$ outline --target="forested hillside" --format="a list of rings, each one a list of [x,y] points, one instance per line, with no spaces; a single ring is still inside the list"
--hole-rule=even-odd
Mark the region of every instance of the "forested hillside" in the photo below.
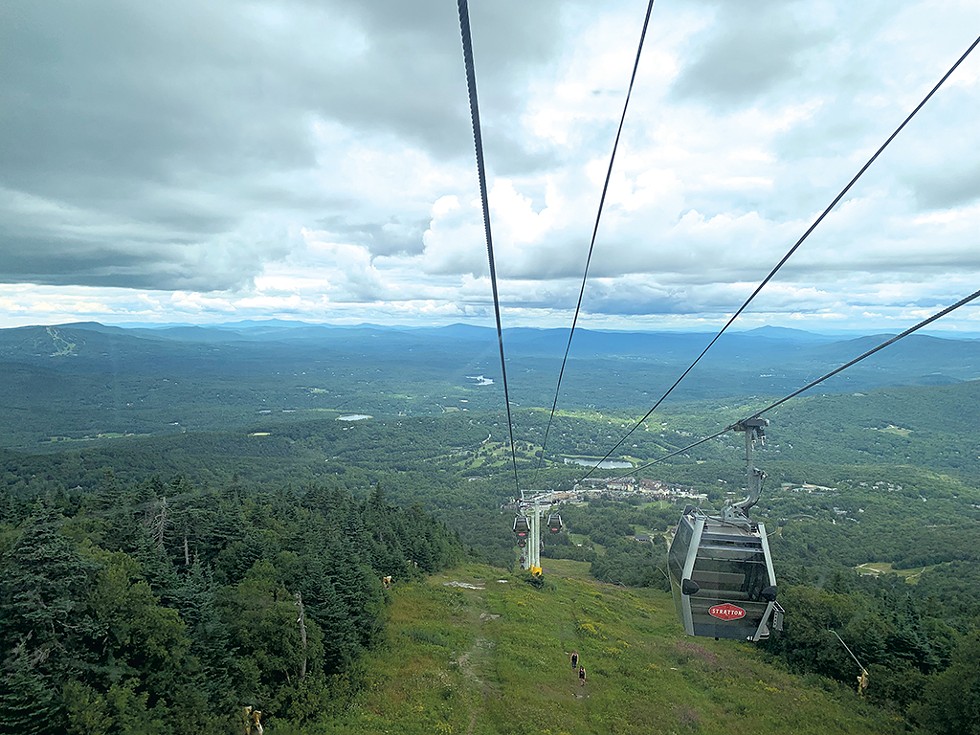
[[[508,503],[516,496],[506,419],[482,334],[469,330],[328,330],[247,325],[223,330],[129,330],[81,325],[0,331],[0,359],[5,360],[0,443],[0,639],[5,688],[0,695],[10,733],[234,732],[244,705],[264,710],[269,732],[320,732],[328,722],[349,724],[346,707],[368,707],[390,639],[384,576],[402,584],[467,559],[493,565],[508,579],[517,558]],[[778,407],[755,461],[768,475],[754,518],[767,522],[786,627],[760,648],[766,665],[836,692],[852,689],[858,667],[831,631],[844,639],[871,674],[865,702],[896,726],[959,734],[980,719],[980,703],[970,692],[978,678],[980,477],[980,381],[973,380],[972,341],[942,340],[893,369],[886,364]],[[741,440],[728,434],[657,463],[660,458],[757,411],[822,370],[822,363],[868,346],[808,335],[762,332],[737,337],[721,353],[742,367],[707,369],[698,386],[655,413],[612,455],[625,467],[593,473],[595,493],[582,492],[586,468],[631,428],[697,335],[644,337],[634,344],[617,333],[587,335],[544,447],[550,412],[539,407],[551,333],[516,329],[518,376],[530,401],[513,404],[516,463],[523,492],[565,491],[564,531],[545,540],[545,576],[581,575],[619,586],[646,588],[666,610],[664,550],[685,499],[606,490],[621,476],[665,483],[701,497],[708,511],[744,493],[745,467]],[[716,731],[718,706],[704,702],[684,719],[694,730]],[[467,632],[442,630],[430,643],[438,653]],[[731,710],[746,707],[733,695],[718,693]],[[622,619],[615,624],[643,629],[643,621]],[[618,672],[615,686],[627,687],[627,672]]]
[[[356,500],[340,482],[266,494],[243,483],[205,489],[183,481],[124,484],[108,474],[99,487],[19,500],[6,495],[0,527],[0,645],[5,685],[0,697],[5,733],[190,733],[235,731],[243,706],[253,704],[268,712],[268,722],[306,722],[321,716],[328,703],[340,704],[363,684],[352,665],[380,637],[386,593],[383,577],[406,581],[459,562],[461,549],[456,537],[420,510],[392,507],[376,486],[366,498]]]

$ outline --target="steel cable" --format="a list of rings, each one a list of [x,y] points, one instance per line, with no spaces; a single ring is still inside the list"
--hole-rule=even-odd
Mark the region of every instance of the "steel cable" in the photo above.
[[[974,41],[941,78],[844,187],[755,289],[752,293],[683,373],[675,381],[646,414],[633,425],[627,432],[581,479],[586,479],[625,442],[628,437],[652,414],[690,372],[772,278],[846,194],[879,156],[941,87],[952,74],[980,43],[980,36]]]
[[[458,10],[468,93],[475,147],[478,176],[484,223],[497,334],[498,338],[501,373],[504,393],[514,479],[517,495],[522,501],[524,496],[519,483],[516,460],[516,451],[506,369],[506,365],[492,237],[481,129],[478,104],[474,61],[469,21],[467,0],[458,0]]]
[[[614,143],[600,199],[579,294],[567,342],[559,372],[553,404],[542,444],[542,450],[538,465],[540,470],[553,422],[565,369],[575,329],[580,312],[602,212],[610,181],[617,150],[636,77],[642,50],[653,6],[655,0],[649,0],[639,41],[629,85]]]
[[[630,473],[619,476],[613,479],[620,479],[682,453],[731,431],[738,424],[757,418],[858,363],[948,314],[970,303],[980,297],[980,289],[968,296],[925,319],[899,334],[894,336],[838,367],[738,422],[736,422],[713,434],[689,445],[648,463],[632,469]]]

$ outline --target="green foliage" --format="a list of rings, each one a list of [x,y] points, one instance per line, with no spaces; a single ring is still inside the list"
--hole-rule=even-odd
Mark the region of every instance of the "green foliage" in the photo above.
[[[110,475],[78,502],[65,495],[62,508],[72,514],[66,518],[39,501],[11,534],[0,558],[0,655],[6,685],[0,695],[9,732],[167,733],[219,732],[230,726],[243,703],[260,705],[270,719],[302,721],[316,717],[331,694],[333,677],[342,677],[360,655],[380,638],[385,596],[380,577],[390,574],[401,580],[440,568],[460,557],[457,539],[418,508],[402,509],[388,504],[379,491],[360,501],[345,490],[314,487],[268,494],[239,485],[232,494],[202,490],[182,479],[131,486]]]
[[[112,732],[121,735],[164,735],[171,730],[166,721],[165,707],[153,708],[149,707],[149,693],[141,692],[139,681],[134,678],[111,685],[106,695],[110,713],[109,717],[113,727]],[[186,732],[184,724],[177,721],[173,730]]]
[[[92,687],[78,680],[69,680],[65,685],[62,693],[62,697],[66,711],[67,731],[73,735],[107,735],[111,730],[114,724],[114,720],[109,712],[109,705],[104,695],[99,693]]]
[[[605,548],[605,553],[596,557],[591,566],[591,573],[598,580],[634,587],[652,587],[669,591],[669,583],[663,570],[665,565],[666,549],[662,538],[652,543],[648,541],[639,542],[632,539],[618,539]]]
[[[4,685],[0,692],[0,704],[5,714],[5,728],[12,733],[23,733],[27,735],[45,735],[58,732],[63,718],[63,707],[50,677],[35,668],[43,660],[37,650],[27,649],[22,645],[12,651],[6,651],[2,672]]]
[[[926,684],[922,699],[913,706],[913,717],[931,732],[941,735],[977,735],[980,731],[980,630],[973,630],[962,642],[954,655],[953,662],[949,668],[934,677]]]

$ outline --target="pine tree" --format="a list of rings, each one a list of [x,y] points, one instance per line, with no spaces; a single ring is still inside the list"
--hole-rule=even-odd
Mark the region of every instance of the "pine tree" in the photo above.
[[[63,713],[56,688],[50,677],[43,676],[35,667],[24,647],[20,648],[5,661],[1,670],[3,685],[0,689],[0,710],[3,714],[4,731],[21,735],[53,735],[63,731]]]
[[[86,614],[80,601],[90,583],[90,575],[94,568],[81,559],[71,542],[57,531],[61,518],[44,505],[37,505],[22,530],[20,537],[3,560],[4,574],[0,580],[0,659],[3,663],[3,679],[6,684],[0,696],[0,705],[8,731],[29,733],[58,732],[62,729],[62,713],[59,692],[79,664],[90,657],[83,640],[98,626]]]
[[[948,669],[932,677],[926,685],[922,698],[912,709],[913,717],[930,731],[939,735],[980,735],[980,630],[976,629],[966,636],[953,654],[953,662]]]
[[[0,640],[4,657],[20,646],[37,653],[44,664],[40,667],[43,672],[60,671],[65,666],[75,636],[92,625],[83,619],[79,601],[89,584],[95,566],[82,560],[71,541],[57,532],[61,518],[45,507],[38,506],[23,528],[19,538],[4,561],[5,574],[0,579]]]

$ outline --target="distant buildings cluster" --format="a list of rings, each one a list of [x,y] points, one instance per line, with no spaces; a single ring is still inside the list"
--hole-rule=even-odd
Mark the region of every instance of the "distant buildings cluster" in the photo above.
[[[707,500],[707,494],[696,492],[693,487],[664,482],[657,480],[629,478],[589,478],[578,482],[572,490],[553,491],[535,496],[536,500],[542,504],[553,503],[571,503],[582,502],[599,497],[616,499],[639,498],[648,501],[691,502],[697,504]],[[519,507],[516,500],[501,506],[501,510],[515,510]]]
[[[583,499],[600,494],[617,498],[633,497],[640,496],[649,501],[676,501],[680,500],[700,502],[707,500],[707,494],[698,492],[692,487],[646,478],[621,477],[617,478],[589,478],[577,484],[572,492],[573,495],[579,496]]]
[[[823,486],[811,483],[802,483],[798,484],[788,483],[782,483],[782,490],[800,494],[819,496],[827,494],[834,494],[838,493],[838,489],[834,487]]]

